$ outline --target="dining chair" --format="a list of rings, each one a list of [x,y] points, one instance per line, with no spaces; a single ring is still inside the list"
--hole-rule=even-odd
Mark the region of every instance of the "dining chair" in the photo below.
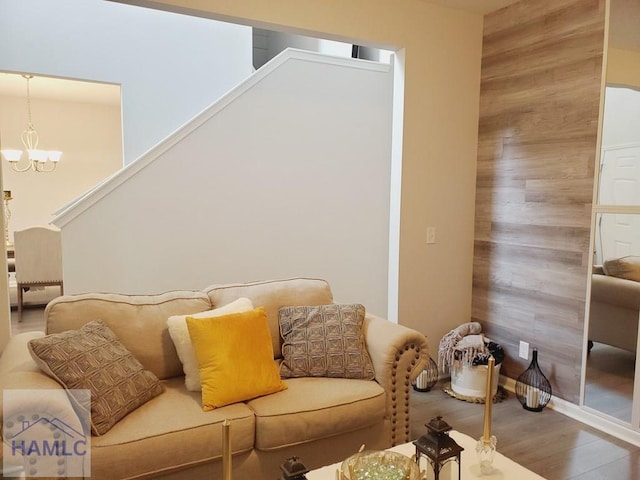
[[[33,287],[60,286],[60,295],[64,294],[63,282],[62,251],[61,231],[55,227],[45,226],[34,226],[14,232],[15,266],[15,275],[17,286],[17,298],[18,322],[22,322],[22,316],[24,293]]]

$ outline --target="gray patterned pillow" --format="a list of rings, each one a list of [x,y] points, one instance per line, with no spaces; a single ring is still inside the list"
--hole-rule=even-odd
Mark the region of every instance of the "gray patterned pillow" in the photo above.
[[[31,340],[28,345],[32,357],[41,369],[68,389],[88,389],[91,394],[91,427],[94,434],[102,435],[126,415],[162,392],[163,388],[157,377],[143,366],[121,343],[109,327],[101,321],[91,321],[78,330],[71,330]]]
[[[280,368],[281,377],[330,377],[360,379],[374,379],[373,366],[365,345],[362,328],[365,315],[365,306],[358,304],[332,304],[317,306],[289,306],[280,308],[279,313],[280,332],[284,342],[282,346],[283,361]]]
[[[617,277],[624,279],[640,282],[640,256],[626,256],[624,257],[608,260],[604,262],[603,268],[606,275]]]

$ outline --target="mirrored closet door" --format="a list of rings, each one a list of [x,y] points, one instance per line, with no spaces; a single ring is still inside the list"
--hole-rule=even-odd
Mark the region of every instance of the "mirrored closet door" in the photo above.
[[[584,394],[583,404],[618,423],[626,424],[635,429],[640,429],[640,372],[638,340],[638,326],[640,322],[640,29],[636,26],[640,15],[640,2],[625,0],[610,0],[610,25],[600,159],[596,201],[594,205],[593,246],[593,264],[587,335]]]

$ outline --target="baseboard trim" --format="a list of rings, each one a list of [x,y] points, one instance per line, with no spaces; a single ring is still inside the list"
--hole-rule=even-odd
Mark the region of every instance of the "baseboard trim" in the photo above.
[[[557,397],[553,395],[547,407],[555,411],[599,430],[631,444],[640,447],[640,431],[635,431],[613,418],[604,416],[586,407],[582,407]],[[500,375],[500,383],[506,390],[515,394],[516,380]]]

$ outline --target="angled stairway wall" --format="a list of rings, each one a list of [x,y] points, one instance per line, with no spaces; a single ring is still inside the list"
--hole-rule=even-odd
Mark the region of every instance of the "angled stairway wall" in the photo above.
[[[65,290],[69,293],[92,291],[151,293],[184,288],[200,289],[214,283],[238,282],[294,276],[325,277],[333,287],[336,302],[362,302],[372,312],[385,316],[387,310],[392,90],[393,74],[389,65],[287,49],[246,81],[137,160],[58,214],[53,223],[63,230]]]

